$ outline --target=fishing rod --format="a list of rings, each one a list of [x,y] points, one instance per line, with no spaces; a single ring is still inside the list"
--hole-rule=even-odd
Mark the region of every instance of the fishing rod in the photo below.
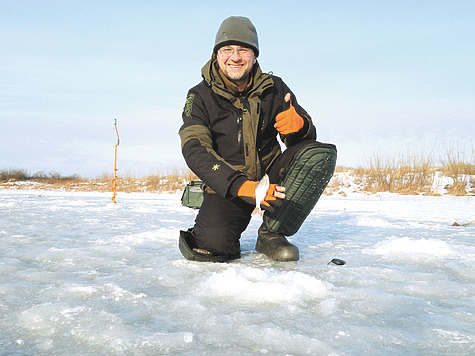
[[[117,137],[117,142],[115,146],[114,165],[114,172],[112,182],[112,189],[113,195],[112,200],[115,204],[116,202],[116,198],[117,192],[116,194],[117,184],[117,155],[118,147],[120,143],[120,140],[117,125],[117,119],[115,119],[115,121],[114,125]]]

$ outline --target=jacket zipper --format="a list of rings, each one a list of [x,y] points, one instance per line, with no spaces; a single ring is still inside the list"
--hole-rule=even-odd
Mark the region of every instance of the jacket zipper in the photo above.
[[[256,174],[260,174],[257,172],[259,171],[259,167],[262,167],[262,163],[260,155],[260,149],[258,149],[259,145],[259,136],[260,136],[259,132],[256,132],[255,152],[257,160],[257,169]],[[249,102],[247,97],[242,95],[239,95],[239,99],[244,107],[244,111],[246,111],[250,112],[250,107]],[[246,157],[250,156],[249,144],[247,143],[246,142],[245,153]],[[257,115],[259,121],[260,119],[260,107],[258,104],[257,111]],[[259,124],[258,122],[257,131],[259,131]],[[250,113],[251,115],[252,117],[252,113]]]
[[[239,150],[240,148],[240,153],[244,153],[244,141],[242,135],[243,134],[242,130],[244,113],[245,111],[249,111],[249,103],[246,97],[242,95],[238,95],[240,96],[238,97],[242,104],[244,108],[243,110],[240,110],[240,126],[238,126],[239,131],[238,132],[238,139],[240,139],[240,143]],[[247,143],[246,142],[245,152],[245,156],[249,156],[249,147]]]
[[[237,138],[239,150],[239,152],[241,155],[244,151],[243,143],[244,145],[243,138],[243,115],[242,110],[239,110],[237,120]]]

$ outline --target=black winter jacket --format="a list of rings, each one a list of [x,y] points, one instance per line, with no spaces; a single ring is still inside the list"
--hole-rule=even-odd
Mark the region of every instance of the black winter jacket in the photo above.
[[[243,92],[237,94],[228,89],[219,74],[215,56],[202,68],[203,81],[189,90],[182,116],[183,124],[179,131],[183,155],[188,166],[211,190],[227,198],[235,196],[239,188],[245,180],[260,180],[272,163],[281,153],[280,145],[277,139],[278,133],[274,127],[276,115],[290,107],[284,100],[285,93],[291,93],[292,102],[298,114],[304,118],[304,126],[296,133],[280,136],[287,147],[297,143],[304,139],[316,139],[316,130],[309,115],[298,104],[296,98],[281,78],[261,72],[258,62],[254,66],[252,74],[252,84]]]

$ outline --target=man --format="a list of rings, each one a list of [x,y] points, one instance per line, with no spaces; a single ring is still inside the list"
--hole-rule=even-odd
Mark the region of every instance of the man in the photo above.
[[[316,142],[316,130],[309,115],[298,103],[293,93],[279,77],[263,73],[257,61],[259,50],[257,31],[248,18],[232,16],[224,20],[218,30],[212,56],[201,70],[203,81],[189,90],[183,113],[183,124],[179,131],[183,155],[188,166],[205,184],[204,199],[192,229],[180,232],[179,248],[184,257],[190,260],[223,262],[240,257],[240,236],[250,223],[251,213],[256,206],[255,190],[260,180],[267,174],[271,182],[260,205],[266,211],[263,223],[258,232],[256,250],[277,261],[295,261],[299,259],[299,249],[285,238],[296,232],[318,199],[333,173],[336,157],[335,146]],[[278,135],[287,148],[282,154],[278,139]]]

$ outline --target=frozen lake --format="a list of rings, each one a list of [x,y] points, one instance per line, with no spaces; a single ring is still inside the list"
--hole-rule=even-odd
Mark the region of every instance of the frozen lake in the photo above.
[[[259,355],[471,355],[475,354],[475,266],[475,225],[452,227],[453,221],[463,223],[475,220],[475,197],[433,197],[353,194],[348,197],[323,196],[298,234],[290,239],[300,247],[301,261],[289,263],[273,262],[254,252],[256,232],[261,220],[255,216],[242,239],[243,259],[224,264],[200,263],[184,261],[177,247],[179,230],[192,226],[196,211],[180,206],[180,194],[118,194],[116,206],[110,200],[111,194],[2,190],[0,194],[0,355]],[[326,265],[334,257],[347,261],[345,266]]]

